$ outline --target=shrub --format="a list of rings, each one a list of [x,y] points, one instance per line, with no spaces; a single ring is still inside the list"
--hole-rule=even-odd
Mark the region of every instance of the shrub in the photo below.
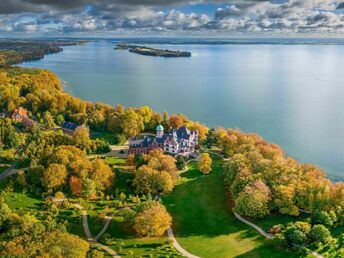
[[[325,242],[329,239],[331,235],[329,230],[323,225],[316,225],[311,229],[311,233],[312,239],[314,239],[316,241]]]

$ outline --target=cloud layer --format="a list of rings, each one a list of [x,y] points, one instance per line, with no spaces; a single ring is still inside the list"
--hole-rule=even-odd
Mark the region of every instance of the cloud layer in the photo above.
[[[339,35],[344,33],[344,0],[273,0],[269,1],[237,0],[228,1],[216,0],[209,1],[203,0],[188,1],[184,0],[79,0],[75,1],[65,0],[0,0],[0,33],[10,33],[14,32],[29,33],[83,33],[87,34],[108,32],[125,33],[150,33],[155,32],[174,34],[182,33],[187,34],[191,33],[195,34],[202,33],[224,35],[248,33],[257,34],[263,33],[274,34],[317,34],[324,35],[332,34]],[[203,5],[208,6],[209,3],[214,8],[214,3],[220,7],[213,10],[214,15],[204,14],[200,12],[183,12],[181,7],[188,6],[191,11],[193,5]]]

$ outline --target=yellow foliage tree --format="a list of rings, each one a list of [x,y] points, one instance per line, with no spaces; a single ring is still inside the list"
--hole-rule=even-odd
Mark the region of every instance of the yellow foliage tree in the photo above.
[[[153,202],[151,206],[139,213],[135,219],[134,229],[138,236],[162,236],[171,225],[172,221],[171,217],[164,206],[157,202]]]
[[[201,173],[205,174],[209,174],[212,170],[212,160],[209,154],[207,153],[202,153],[199,158],[199,160],[198,167]]]

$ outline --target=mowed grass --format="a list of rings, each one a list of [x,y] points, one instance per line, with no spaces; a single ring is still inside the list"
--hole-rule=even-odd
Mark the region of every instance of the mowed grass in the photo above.
[[[122,166],[126,165],[126,159],[115,157],[106,157],[106,162],[110,165]]]
[[[29,193],[25,193],[13,191],[6,194],[6,202],[11,209],[19,214],[29,212],[33,213],[41,210],[43,206],[43,204],[42,200]]]
[[[222,168],[222,162],[218,160],[213,163],[213,172],[209,175],[202,175],[197,168],[197,164],[190,165],[190,170],[182,175],[172,194],[163,198],[163,202],[169,211],[173,218],[173,230],[178,242],[188,251],[203,258],[257,257],[300,257],[275,248],[270,242],[262,237],[258,232],[236,219],[233,214],[230,207],[230,202],[226,192],[221,172]]]

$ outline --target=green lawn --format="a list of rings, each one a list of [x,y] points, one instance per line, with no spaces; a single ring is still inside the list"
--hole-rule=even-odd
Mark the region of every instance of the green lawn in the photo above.
[[[123,166],[126,165],[126,159],[119,158],[115,157],[106,157],[106,160],[109,165]]]
[[[185,249],[194,254],[204,258],[255,257],[299,257],[289,253],[284,252],[273,247],[269,241],[264,239],[259,233],[236,219],[230,209],[230,202],[226,193],[221,171],[221,161],[214,161],[213,172],[209,175],[202,175],[197,169],[197,164],[192,164],[189,171],[181,175],[179,183],[175,188],[172,194],[163,198],[163,202],[166,206],[173,218],[173,230],[178,241]]]
[[[0,167],[0,174],[4,172],[7,168],[8,167]]]
[[[110,132],[94,132],[92,138],[97,139],[97,138],[102,139],[106,141],[110,144],[116,144],[116,141],[115,134]]]
[[[29,212],[33,213],[38,211],[42,209],[43,204],[42,200],[29,193],[25,193],[13,191],[6,194],[6,202],[10,208],[20,214],[20,213]]]

